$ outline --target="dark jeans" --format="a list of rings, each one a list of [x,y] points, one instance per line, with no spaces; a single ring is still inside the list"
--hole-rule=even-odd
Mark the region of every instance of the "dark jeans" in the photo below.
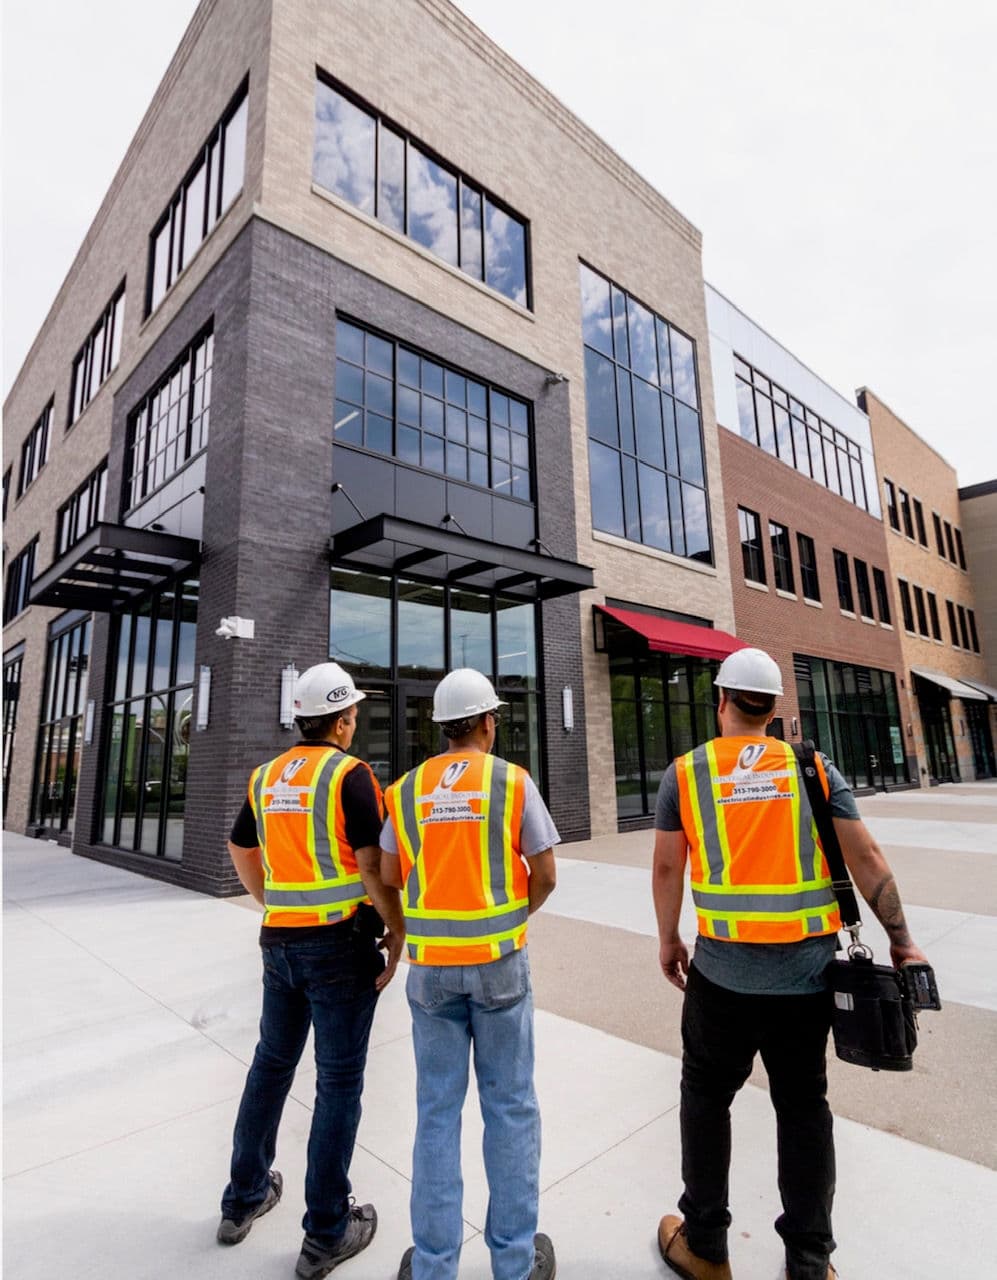
[[[222,1198],[222,1216],[238,1221],[265,1199],[280,1119],[309,1030],[313,1023],[317,1076],[315,1104],[308,1147],[303,1228],[325,1246],[337,1243],[347,1228],[350,1186],[348,1174],[361,1112],[360,1102],[369,1036],[377,997],[374,981],[384,964],[372,938],[359,936],[350,921],[328,927],[328,938],[263,946],[263,1003],[259,1041],[248,1075],[235,1127],[230,1179]]]
[[[789,1280],[826,1280],[829,1256],[835,1246],[831,1228],[835,1167],[831,1113],[826,1100],[826,1045],[831,1013],[829,993],[802,996],[740,994],[712,984],[691,966],[682,1017],[683,1059],[681,1094],[682,1171],[685,1191],[678,1205],[685,1219],[690,1250],[709,1261],[722,1262],[727,1258],[728,1180],[731,1149],[730,1110],[732,1100],[751,1072],[755,1052],[760,1053],[769,1078],[770,1092],[777,1119],[779,1188],[784,1211],[774,1224],[785,1244]]]

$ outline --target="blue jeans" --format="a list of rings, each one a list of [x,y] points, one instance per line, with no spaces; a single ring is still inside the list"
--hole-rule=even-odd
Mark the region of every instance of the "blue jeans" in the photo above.
[[[468,1083],[471,1045],[484,1125],[483,1155],[490,1194],[484,1232],[495,1280],[526,1280],[533,1268],[539,1192],[540,1118],[534,1086],[533,1000],[526,948],[491,963],[471,966],[409,966],[407,993],[412,1015],[417,1077],[417,1129],[414,1147],[411,1215],[414,1245],[413,1280],[455,1280],[462,1241],[461,1113]]]
[[[263,946],[263,1003],[259,1041],[248,1075],[235,1126],[230,1181],[222,1197],[222,1216],[238,1221],[262,1202],[268,1191],[268,1173],[274,1159],[279,1122],[310,1027],[313,1023],[317,1074],[316,1095],[307,1154],[304,1231],[324,1245],[335,1245],[347,1230],[350,1186],[348,1174],[361,1112],[360,1102],[369,1036],[377,997],[374,981],[384,964],[373,940],[357,933],[351,922],[328,926],[328,938]]]

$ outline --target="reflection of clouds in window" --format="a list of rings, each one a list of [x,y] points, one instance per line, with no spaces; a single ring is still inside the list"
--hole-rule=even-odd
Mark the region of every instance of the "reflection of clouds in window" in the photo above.
[[[486,281],[489,285],[521,305],[526,306],[525,229],[521,223],[486,199],[485,204],[485,247]]]
[[[646,309],[631,298],[628,298],[628,312],[632,370],[640,376],[654,383],[658,383],[658,368],[655,336],[654,319]]]
[[[691,558],[711,563],[710,541],[705,492],[697,487],[687,484],[682,484],[687,549],[686,554]]]
[[[380,136],[379,190],[377,213],[378,219],[402,234],[405,230],[405,139],[382,125]]]
[[[409,233],[412,238],[451,265],[458,266],[457,243],[457,178],[413,147],[409,147]]]
[[[686,403],[694,407],[698,407],[693,343],[689,339],[672,328],[670,332],[673,384],[674,394]]]
[[[375,123],[373,118],[320,81],[316,90],[316,127],[313,158],[313,176],[316,183],[339,195],[367,214],[374,213]]]
[[[666,551],[671,551],[671,540],[665,474],[657,469],[640,464],[639,469],[639,480],[643,542],[647,545]]]
[[[580,273],[583,337],[584,342],[611,357],[613,353],[612,340],[612,324],[610,312],[610,283],[581,263]]]

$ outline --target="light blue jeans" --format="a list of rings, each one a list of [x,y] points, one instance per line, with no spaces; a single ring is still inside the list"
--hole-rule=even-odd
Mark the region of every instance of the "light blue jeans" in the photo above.
[[[407,981],[417,1069],[417,1127],[414,1147],[411,1216],[414,1246],[413,1280],[456,1280],[462,1238],[461,1114],[469,1077],[469,1053],[472,1045],[484,1129],[483,1154],[490,1196],[484,1231],[495,1280],[527,1280],[533,1267],[539,1191],[540,1115],[533,1082],[534,1066],[533,1000],[526,948],[492,963],[469,966],[410,965]]]

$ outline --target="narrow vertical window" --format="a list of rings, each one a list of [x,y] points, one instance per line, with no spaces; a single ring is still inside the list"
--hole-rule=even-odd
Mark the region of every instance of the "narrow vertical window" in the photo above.
[[[795,589],[788,529],[784,525],[769,521],[770,542],[772,553],[775,585],[777,589],[792,594]]]
[[[804,598],[816,602],[820,601],[820,591],[814,540],[809,536],[798,532],[797,537],[802,586]]]
[[[915,630],[913,608],[909,584],[904,579],[898,579],[898,584],[900,595],[903,619],[905,630],[913,634]]]
[[[835,548],[833,552],[835,567],[837,588],[840,608],[849,613],[854,613],[854,603],[849,566],[849,559],[846,553]]]
[[[738,515],[744,576],[746,580],[764,585],[767,581],[762,547],[760,519],[757,513],[739,506]]]
[[[874,567],[872,571],[880,622],[890,626],[892,620],[885,575],[882,569]]]
[[[860,615],[864,618],[873,619],[873,607],[868,568],[865,562],[857,558],[854,561],[856,589],[858,598]]]

